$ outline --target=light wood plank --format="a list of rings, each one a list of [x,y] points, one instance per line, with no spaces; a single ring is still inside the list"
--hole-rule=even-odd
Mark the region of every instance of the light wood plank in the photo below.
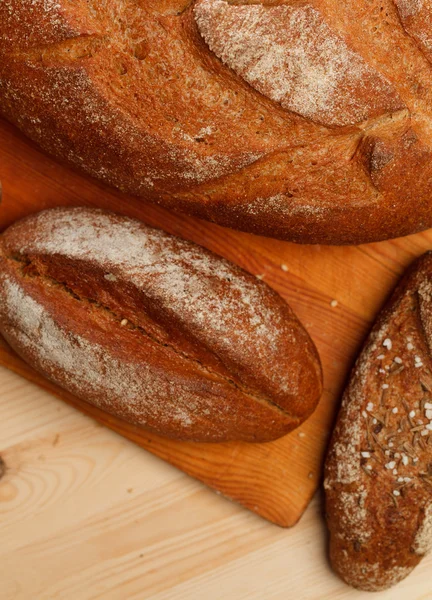
[[[0,600],[196,600],[204,598],[208,600],[283,600],[294,598],[305,600],[365,600],[371,596],[348,588],[330,571],[326,555],[326,533],[322,513],[322,496],[318,494],[296,527],[288,530],[273,525],[219,496],[177,470],[10,372],[0,368],[0,387],[9,391],[0,398],[0,452],[7,466],[7,473],[0,481]],[[425,600],[430,598],[430,579],[432,556],[422,563],[411,576],[396,588],[375,596],[381,600]],[[10,417],[15,421],[16,443],[7,432]],[[11,400],[21,408],[18,415],[11,410]],[[33,430],[27,430],[30,415],[34,425]],[[26,433],[20,440],[20,425]]]
[[[178,443],[153,436],[114,420],[57,389],[23,365],[5,345],[0,342],[0,362],[39,384],[39,388],[0,367],[0,453],[8,469],[0,482],[0,600],[33,600],[216,599],[357,599],[371,597],[349,589],[331,573],[326,558],[326,538],[321,499],[318,495],[298,525],[289,531],[277,527],[221,497],[166,463],[170,462],[270,520],[292,526],[305,509],[319,483],[326,444],[344,383],[360,346],[375,315],[403,270],[414,258],[432,246],[432,232],[384,243],[350,248],[300,246],[231,231],[128,198],[67,169],[44,155],[11,126],[0,120],[0,175],[4,188],[4,199],[0,209],[0,229],[27,213],[51,206],[86,204],[114,209],[202,244],[260,276],[290,303],[310,332],[322,356],[325,378],[325,393],[316,414],[298,431],[275,443],[262,445],[235,444],[210,446]],[[428,559],[400,587],[376,596],[385,600],[424,600],[431,597],[428,573],[432,559]],[[67,402],[131,439],[135,445],[70,407]],[[40,388],[59,394],[64,403]]]
[[[202,244],[236,262],[254,274],[264,274],[266,281],[288,300],[314,338],[322,357],[326,380],[326,389],[319,407],[314,416],[297,432],[273,443],[264,445],[234,444],[206,445],[178,443],[153,436],[110,417],[52,386],[30,370],[10,352],[4,344],[0,345],[0,362],[57,394],[63,399],[188,473],[268,519],[284,526],[293,525],[305,509],[319,482],[321,464],[336,404],[349,364],[367,326],[367,315],[355,313],[350,306],[342,303],[335,310],[330,304],[337,290],[328,288],[328,279],[322,277],[322,265],[316,284],[311,275],[316,271],[316,248],[305,248],[304,261],[299,254],[301,247],[247,235],[183,216],[171,213],[120,194],[64,168],[39,152],[12,127],[0,121],[0,174],[4,189],[4,199],[0,211],[0,230],[17,218],[49,206],[79,204],[84,203],[118,210]],[[331,272],[331,263],[327,257],[327,269]],[[292,265],[288,253],[290,247],[292,251]],[[288,273],[280,267],[287,263]]]

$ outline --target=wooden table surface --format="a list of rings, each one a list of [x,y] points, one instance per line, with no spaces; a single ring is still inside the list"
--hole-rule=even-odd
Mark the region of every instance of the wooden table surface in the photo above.
[[[406,581],[388,592],[373,595],[352,590],[331,573],[326,556],[326,532],[322,515],[322,496],[318,493],[299,523],[291,529],[283,529],[216,494],[197,481],[107,429],[10,371],[0,368],[0,451],[5,467],[0,484],[0,600],[220,600],[318,600],[333,599],[425,600],[432,598],[430,575],[432,556],[425,560]]]
[[[284,530],[220,496],[170,465],[102,426],[36,386],[0,366],[0,452],[5,468],[0,461],[0,600],[168,600],[266,600],[353,599],[362,598],[432,600],[432,587],[428,573],[432,558],[424,561],[412,576],[395,589],[373,596],[351,590],[332,574],[326,559],[326,535],[320,491],[296,527]],[[264,472],[271,485],[287,493],[270,495],[272,510],[260,511],[271,519],[282,510],[286,524],[295,523],[320,479],[320,468],[335,409],[349,369],[376,314],[401,273],[414,258],[432,247],[432,231],[403,239],[367,246],[340,248],[300,246],[234,232],[138,203],[79,175],[42,154],[10,125],[0,121],[0,177],[5,191],[0,213],[0,229],[18,217],[46,206],[79,203],[117,208],[128,215],[141,215],[145,221],[205,245],[260,276],[290,303],[318,345],[324,368],[325,392],[316,413],[303,426],[306,430],[274,443],[267,463],[263,462],[267,449],[253,448],[253,452],[263,453],[249,473]],[[240,482],[235,470],[243,464],[236,448],[235,469],[227,470],[231,487],[215,486],[228,492]],[[180,446],[164,443],[173,450],[167,458],[183,467]],[[282,466],[275,477],[268,474],[277,463]],[[193,457],[206,459],[202,448]],[[247,488],[254,493],[257,476]],[[305,477],[295,480],[301,466]],[[250,505],[241,495],[236,498]]]

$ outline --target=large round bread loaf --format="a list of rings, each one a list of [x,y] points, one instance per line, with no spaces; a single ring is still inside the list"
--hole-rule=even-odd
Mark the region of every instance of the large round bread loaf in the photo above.
[[[130,422],[138,424],[164,435],[186,440],[205,441],[241,440],[263,442],[282,436],[297,426],[313,412],[322,390],[320,361],[313,343],[287,304],[265,284],[236,266],[200,247],[130,219],[98,210],[81,208],[45,211],[12,225],[0,238],[0,332],[24,360],[53,381],[79,397]]]
[[[0,5],[0,111],[49,152],[120,189],[233,228],[303,242],[358,243],[403,235],[432,226],[432,66],[432,9],[431,0],[261,0],[104,0],[1,0]]]

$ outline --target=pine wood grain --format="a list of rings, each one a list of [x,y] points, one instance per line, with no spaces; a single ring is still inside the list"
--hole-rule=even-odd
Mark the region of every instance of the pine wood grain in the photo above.
[[[330,571],[326,554],[326,532],[322,514],[322,497],[318,494],[296,527],[288,530],[279,528],[217,495],[191,478],[58,400],[54,396],[0,367],[0,454],[6,463],[6,471],[0,482],[0,599],[6,600],[368,600],[372,595],[351,590]],[[374,597],[380,600],[430,600],[431,554],[400,586]]]
[[[24,215],[50,206],[69,205],[87,205],[103,207],[127,214],[201,244],[228,258],[253,273],[260,276],[289,302],[314,339],[322,358],[326,389],[317,411],[300,429],[278,441],[262,445],[236,443],[212,445],[183,443],[166,440],[126,424],[71,396],[44,380],[21,362],[3,342],[0,346],[0,363],[28,378],[134,442],[266,518],[282,526],[290,526],[297,522],[318,486],[325,449],[340,394],[352,363],[374,316],[401,272],[412,259],[432,246],[432,234],[428,232],[400,240],[359,247],[335,248],[319,246],[300,246],[236,232],[165,210],[122,195],[65,168],[41,153],[9,124],[0,121],[0,179],[3,184],[3,200],[0,210],[0,230]]]

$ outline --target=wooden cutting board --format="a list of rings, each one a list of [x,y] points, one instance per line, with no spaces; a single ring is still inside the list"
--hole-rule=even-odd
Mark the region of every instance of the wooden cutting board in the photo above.
[[[45,208],[63,205],[86,205],[102,207],[141,219],[147,223],[196,242],[235,262],[252,273],[259,275],[291,305],[316,343],[323,363],[325,388],[319,407],[311,418],[299,429],[277,441],[261,445],[241,443],[206,445],[167,440],[125,423],[70,395],[44,379],[24,364],[4,342],[0,340],[0,363],[36,383],[127,438],[265,518],[282,526],[292,526],[298,521],[320,482],[325,449],[342,391],[351,366],[374,317],[403,270],[414,258],[432,247],[432,231],[389,242],[355,247],[301,246],[240,233],[165,210],[121,194],[70,170],[45,155],[8,123],[0,120],[0,179],[3,185],[3,199],[0,208],[0,231],[18,218]]]

